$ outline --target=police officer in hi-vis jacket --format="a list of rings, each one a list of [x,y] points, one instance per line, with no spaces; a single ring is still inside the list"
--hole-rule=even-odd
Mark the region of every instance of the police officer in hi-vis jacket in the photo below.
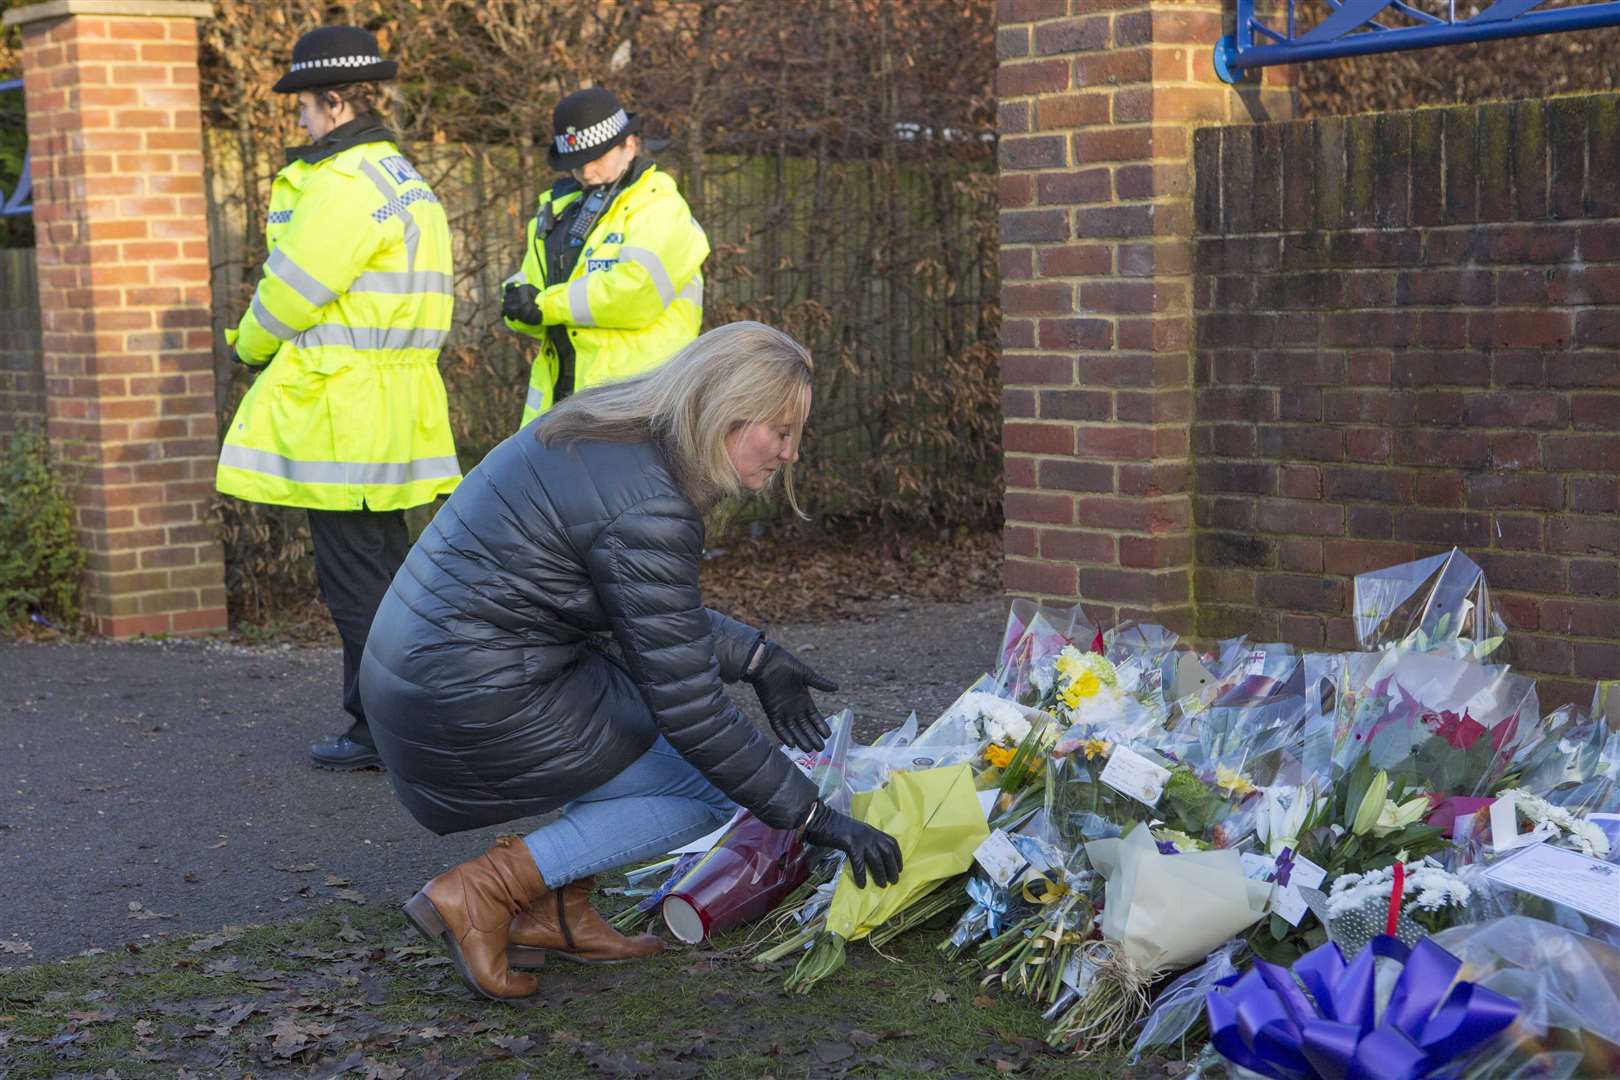
[[[248,311],[227,338],[240,361],[259,372],[226,432],[216,477],[219,491],[248,501],[306,508],[312,533],[317,582],[343,642],[343,706],[353,719],[347,732],[309,747],[314,763],[339,770],[380,766],[358,690],[358,668],[373,616],[411,545],[403,511],[451,492],[461,477],[437,361],[451,327],[453,292],[451,239],[445,212],[377,114],[383,81],[396,77],[397,64],[381,57],[374,35],[355,26],[329,26],[303,34],[294,47],[290,69],[272,89],[297,96],[310,145],[291,149],[272,186],[266,233],[268,257]]]
[[[528,423],[574,391],[638,374],[665,360],[698,336],[702,320],[703,284],[700,269],[710,250],[707,238],[672,179],[640,155],[639,117],[627,113],[609,90],[590,87],[566,96],[554,109],[550,165],[571,174],[540,195],[537,215],[528,223],[526,255],[520,271],[506,282],[501,315],[512,330],[537,338],[541,349],[533,364],[522,422]]]

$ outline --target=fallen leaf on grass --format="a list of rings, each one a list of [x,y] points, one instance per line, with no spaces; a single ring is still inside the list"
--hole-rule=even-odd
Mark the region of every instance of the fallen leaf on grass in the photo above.
[[[215,850],[223,848],[228,844],[228,834],[218,834],[219,838],[216,842],[206,845],[206,849]]]
[[[976,1007],[982,1009],[987,1009],[993,1007],[994,1001],[989,995],[981,994],[974,997],[972,1003]]]
[[[942,989],[938,989],[932,993],[929,1000],[934,1004],[941,1005],[948,1003],[951,999],[950,993]]]
[[[405,1075],[405,1068],[377,1061],[367,1057],[362,1063],[362,1077],[366,1080],[399,1080]]]
[[[11,955],[27,955],[33,952],[33,946],[29,943],[14,940],[10,941],[0,941],[0,953]]]
[[[144,921],[162,919],[173,919],[177,917],[175,913],[164,913],[146,909],[140,901],[128,901],[129,919]]]
[[[520,1055],[529,1052],[535,1045],[534,1039],[529,1036],[511,1036],[497,1035],[490,1038],[491,1044],[513,1055]]]
[[[279,871],[294,873],[303,873],[312,872],[319,868],[315,862],[308,862],[306,863],[287,864],[277,863],[272,864],[272,868]]]
[[[342,887],[350,884],[350,880],[331,873],[327,873],[324,879],[324,884],[329,887]]]
[[[138,1039],[148,1039],[153,1037],[156,1031],[156,1026],[152,1021],[143,1019],[144,1020],[137,1021],[133,1028],[133,1032]]]
[[[283,1017],[273,1022],[269,1035],[274,1053],[279,1057],[290,1058],[311,1046],[314,1040],[309,1032],[303,1029],[295,1018]]]
[[[852,1029],[847,1036],[847,1041],[855,1047],[864,1048],[871,1047],[880,1041],[880,1036],[858,1029]]]
[[[347,888],[340,888],[334,894],[336,898],[359,905],[363,905],[367,903],[367,898],[360,892],[356,890]]]
[[[111,1009],[103,1009],[94,1011],[70,1011],[68,1015],[70,1020],[78,1024],[86,1024],[107,1023],[117,1018],[117,1012]]]
[[[337,937],[344,942],[353,943],[366,940],[364,935],[353,926],[348,916],[344,914],[341,921],[341,925],[337,933]]]
[[[218,931],[199,938],[191,942],[188,946],[188,951],[194,953],[210,951],[221,947],[240,938],[244,932],[241,927],[227,926]]]

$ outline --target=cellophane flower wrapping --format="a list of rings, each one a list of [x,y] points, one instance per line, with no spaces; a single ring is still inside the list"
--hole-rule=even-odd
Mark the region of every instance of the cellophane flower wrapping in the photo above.
[[[878,886],[869,876],[865,888],[857,886],[847,869],[841,873],[826,915],[826,929],[847,942],[858,940],[943,882],[960,874],[972,866],[974,852],[989,834],[970,770],[965,764],[940,769],[896,773],[879,791],[858,793],[851,804],[853,817],[894,837],[900,847],[904,866],[899,880],[886,888]]]
[[[1039,692],[1034,684],[1035,672],[1066,645],[1078,643],[1081,648],[1090,650],[1094,644],[1101,646],[1101,635],[1089,622],[1078,605],[1065,609],[1043,608],[1028,600],[1018,599],[1012,602],[1007,625],[998,654],[998,663],[995,681],[1010,699],[1033,702]]]
[[[1537,1077],[1543,1080],[1620,1075],[1620,949],[1578,932],[1523,915],[1489,919],[1444,930],[1433,941],[1460,959],[1463,965],[1458,977],[1514,999],[1521,1007],[1515,1023],[1469,1063],[1461,1075],[1471,1080]]]
[[[1354,580],[1354,620],[1360,648],[1369,652],[1393,646],[1420,652],[1434,652],[1474,660],[1487,660],[1502,642],[1506,627],[1494,607],[1483,570],[1457,548],[1447,553],[1358,575]]]
[[[1359,759],[1437,797],[1488,795],[1508,773],[1521,746],[1536,737],[1540,710],[1534,681],[1505,667],[1398,649],[1384,652],[1360,685],[1342,685],[1337,700],[1334,762],[1336,775],[1343,775]]]

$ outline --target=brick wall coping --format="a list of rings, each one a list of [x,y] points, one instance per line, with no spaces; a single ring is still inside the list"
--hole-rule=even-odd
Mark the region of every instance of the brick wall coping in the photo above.
[[[0,25],[19,26],[45,20],[78,15],[106,17],[209,18],[213,16],[213,4],[208,0],[46,0],[46,1],[6,11]]]

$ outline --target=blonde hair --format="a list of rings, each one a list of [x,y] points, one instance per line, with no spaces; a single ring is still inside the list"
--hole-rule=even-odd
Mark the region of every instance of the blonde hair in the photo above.
[[[658,367],[638,377],[585,390],[556,405],[537,425],[536,436],[548,448],[577,439],[629,442],[651,439],[663,449],[678,482],[692,500],[705,510],[723,496],[743,493],[742,485],[726,451],[725,437],[740,425],[786,418],[792,426],[794,442],[801,438],[814,369],[809,351],[786,333],[758,322],[738,321],[707,331]],[[795,513],[804,516],[796,502],[791,463],[782,468],[784,492]]]

